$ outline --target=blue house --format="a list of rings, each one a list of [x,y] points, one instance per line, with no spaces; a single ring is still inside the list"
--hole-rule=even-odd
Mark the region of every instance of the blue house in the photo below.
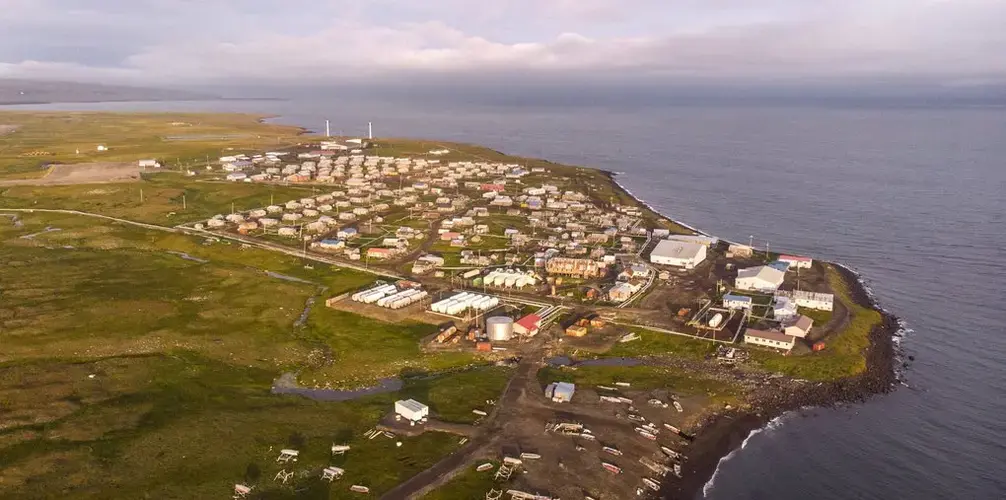
[[[737,295],[728,293],[723,296],[723,306],[729,309],[750,309],[752,305],[752,298],[747,296]]]

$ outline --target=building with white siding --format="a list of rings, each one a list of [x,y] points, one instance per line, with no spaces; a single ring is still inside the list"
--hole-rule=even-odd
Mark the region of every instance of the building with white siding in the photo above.
[[[738,275],[735,281],[735,287],[742,290],[750,290],[766,292],[774,292],[781,286],[784,280],[785,276],[784,272],[769,266],[757,266],[755,267],[742,269],[738,271]]]
[[[661,240],[650,254],[650,261],[655,264],[664,265],[669,265],[689,269],[693,268],[705,260],[707,255],[707,246],[700,244],[676,241],[672,240]]]

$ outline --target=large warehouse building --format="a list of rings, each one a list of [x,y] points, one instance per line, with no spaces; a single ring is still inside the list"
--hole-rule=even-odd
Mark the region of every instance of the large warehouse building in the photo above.
[[[675,266],[690,269],[694,267],[705,260],[707,255],[707,246],[700,244],[676,241],[672,240],[664,240],[659,242],[651,253],[650,258],[651,262],[655,264]]]

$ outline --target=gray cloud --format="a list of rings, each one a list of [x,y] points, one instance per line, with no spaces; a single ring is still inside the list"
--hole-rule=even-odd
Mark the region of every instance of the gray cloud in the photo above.
[[[232,1],[106,0],[98,4],[81,0],[0,0],[0,76],[156,84],[262,83],[335,84],[406,81],[417,79],[505,80],[568,79],[600,81],[616,79],[658,82],[852,82],[917,80],[946,86],[1006,82],[1006,2],[995,0],[764,0],[757,2],[737,0],[504,0],[495,2],[378,0],[366,2],[292,0],[280,3],[263,0]]]

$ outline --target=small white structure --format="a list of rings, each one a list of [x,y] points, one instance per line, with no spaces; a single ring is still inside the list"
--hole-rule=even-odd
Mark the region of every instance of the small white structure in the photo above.
[[[279,463],[286,463],[290,461],[296,461],[299,454],[299,450],[287,449],[282,449],[280,454],[276,461]]]
[[[782,285],[785,276],[784,272],[769,266],[758,266],[750,268],[742,269],[738,271],[738,275],[735,281],[736,288],[743,290],[750,290],[766,292],[774,292]]]
[[[97,145],[96,150],[100,152],[108,151],[108,148],[104,145]]]
[[[575,385],[567,382],[556,382],[548,385],[545,390],[545,396],[555,402],[559,403],[566,402],[570,402],[575,392]]]
[[[697,244],[709,247],[717,244],[718,240],[717,238],[713,237],[698,235],[671,235],[666,238],[666,240],[678,242]]]
[[[157,160],[151,159],[144,160],[139,160],[137,165],[141,168],[158,168],[161,166]]]
[[[322,480],[326,480],[331,483],[334,480],[341,478],[345,472],[344,469],[337,467],[328,467],[323,469]]]
[[[773,317],[778,320],[783,321],[796,317],[798,312],[797,305],[794,301],[784,296],[776,296],[773,301]]]
[[[676,266],[691,269],[706,259],[707,251],[707,247],[701,244],[668,240],[661,240],[650,254],[650,261],[655,264]]]
[[[412,399],[400,400],[395,402],[395,413],[412,422],[417,422],[429,416],[429,407]]]

